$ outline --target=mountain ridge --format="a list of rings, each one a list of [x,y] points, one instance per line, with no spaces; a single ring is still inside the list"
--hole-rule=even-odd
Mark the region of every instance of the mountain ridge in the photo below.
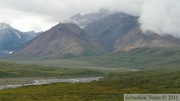
[[[63,57],[80,56],[84,54],[91,56],[92,55],[97,55],[103,53],[115,53],[121,51],[127,51],[143,47],[180,47],[180,39],[174,37],[170,35],[166,35],[162,36],[156,33],[150,32],[150,31],[145,33],[141,31],[140,24],[138,21],[138,17],[137,16],[133,16],[122,12],[116,12],[111,14],[106,11],[98,11],[100,12],[84,14],[80,16],[79,14],[74,16],[74,19],[84,19],[89,18],[89,16],[95,18],[99,16],[101,17],[94,19],[90,22],[86,23],[84,28],[80,28],[77,24],[71,23],[60,23],[43,33],[29,42],[25,44],[19,49],[14,53],[17,54],[21,55],[22,51],[22,55],[35,57],[48,58],[58,58]],[[103,14],[103,18],[99,15]]]
[[[12,53],[14,51],[21,47],[21,46],[36,36],[36,33],[34,32],[22,32],[14,28],[10,25],[5,23],[0,23],[0,54],[1,56],[5,56]],[[34,35],[32,36],[31,34],[33,33]]]
[[[86,39],[86,32],[84,31],[76,25],[71,23],[59,23],[59,24],[53,27],[40,35],[29,42],[20,49],[14,53],[16,56],[19,55],[30,56],[34,57],[49,58],[55,58],[77,56],[83,55],[88,49],[83,46],[82,47],[82,43],[86,44],[89,47],[93,47],[96,51],[89,50],[90,52],[86,54],[92,54],[90,55],[96,54],[96,55],[102,52],[100,51],[102,50],[98,49],[98,46],[94,46],[90,41]]]
[[[150,32],[145,33],[141,31],[140,25],[138,21],[138,17],[133,16],[120,12],[119,13],[115,13],[107,16],[99,20],[93,22],[87,25],[84,29],[87,32],[94,36],[97,41],[106,51],[107,52],[116,52],[124,50],[128,50],[133,49],[141,47],[173,47],[175,46],[180,47],[180,39],[178,38],[176,38],[170,35],[166,35],[162,36],[156,33]]]

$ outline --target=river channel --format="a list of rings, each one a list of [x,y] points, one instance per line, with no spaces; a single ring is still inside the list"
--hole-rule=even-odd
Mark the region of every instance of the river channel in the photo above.
[[[50,78],[6,78],[0,79],[0,90],[12,88],[15,88],[24,86],[37,85],[48,84],[60,82],[67,82],[71,83],[82,82],[87,82],[96,81],[100,79],[101,78],[103,77],[88,77],[86,78],[70,78],[66,79]]]

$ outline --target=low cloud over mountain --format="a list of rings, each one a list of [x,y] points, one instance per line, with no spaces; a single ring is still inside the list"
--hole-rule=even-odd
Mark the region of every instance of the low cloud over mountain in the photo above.
[[[130,15],[139,16],[139,21],[141,24],[141,29],[144,31],[149,31],[149,30],[157,33],[161,35],[168,34],[170,34],[176,37],[180,37],[180,28],[179,30],[180,22],[179,20],[180,16],[180,1],[178,0],[105,0],[107,1],[101,0],[88,0],[74,0],[76,1],[68,0],[55,0],[51,1],[47,0],[32,0],[28,1],[20,0],[0,0],[0,13],[1,15],[0,22],[5,22],[10,24],[14,26],[18,29],[23,31],[36,30],[34,31],[46,30],[60,22],[69,21],[70,17],[78,12],[83,14],[97,11],[102,8],[106,8],[113,12],[116,11],[124,12],[130,14]]]

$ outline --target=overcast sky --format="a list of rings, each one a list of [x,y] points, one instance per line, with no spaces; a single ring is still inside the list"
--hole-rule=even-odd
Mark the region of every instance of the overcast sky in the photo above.
[[[141,27],[143,31],[147,31],[150,30],[156,32],[160,34],[165,34],[167,33],[176,36],[180,36],[180,0],[0,0],[0,22],[5,22],[22,31],[30,31],[32,30],[39,31],[43,30],[44,31],[48,29],[56,24],[60,22],[68,22],[70,17],[71,16],[77,13],[82,13],[82,14],[91,12],[95,12],[102,8],[107,8],[111,10],[112,11],[122,11],[132,15],[140,16],[139,21],[142,25]]]

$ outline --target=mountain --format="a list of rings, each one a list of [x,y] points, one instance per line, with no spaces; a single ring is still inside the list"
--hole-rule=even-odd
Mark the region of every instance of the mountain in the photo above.
[[[180,47],[180,39],[178,39],[170,35],[166,35],[162,36],[155,33],[150,32],[144,33],[141,31],[139,26],[137,26],[131,30],[127,33],[126,34],[125,36],[118,38],[117,39],[114,44],[114,47],[113,48],[115,52],[124,50],[126,51],[137,48],[144,47]]]
[[[138,17],[133,16],[123,13],[115,13],[110,15],[109,15],[101,19],[96,20],[89,24],[84,28],[85,31],[94,36],[98,43],[108,52],[115,52],[123,50],[130,50],[135,48],[144,47],[165,47],[180,46],[180,39],[178,39],[170,35],[161,36],[156,33],[149,32],[145,33],[143,33],[140,29],[140,25],[138,22]]]
[[[27,32],[23,32],[27,34],[24,34],[27,41],[28,39],[28,41],[34,38],[44,32],[37,32],[33,31],[29,31]]]
[[[26,40],[24,36],[25,33],[19,31],[15,29],[11,26],[7,24],[3,23],[0,23],[0,48],[1,52],[0,50],[0,55],[3,55],[10,54],[15,50],[19,48],[20,46],[26,42]]]
[[[14,28],[8,24],[4,23],[0,23],[0,56],[2,56],[10,54],[14,51],[20,47],[25,43],[35,37],[35,35],[31,36],[31,33],[27,32],[22,32]]]
[[[84,14],[83,15],[79,13],[76,14],[71,17],[71,20],[75,23],[82,28],[83,28],[90,23],[95,22],[93,21],[98,20],[107,16],[108,14],[109,16],[109,10],[107,9],[100,9],[99,12],[96,12]]]
[[[29,42],[20,49],[14,53],[12,54],[15,56],[37,57],[42,58],[56,58],[65,57],[78,56],[97,55],[102,53],[102,51],[99,47],[99,46],[94,43],[93,41],[89,40],[88,35],[86,32],[76,25],[72,23],[59,23],[59,24],[55,26],[43,33],[38,36]]]
[[[97,20],[87,25],[84,29],[86,31],[90,34],[94,36],[96,39],[106,51],[110,52],[114,50],[113,48],[116,40],[126,35],[126,33],[127,33],[138,25],[137,21],[137,17],[131,16],[127,14],[123,13],[116,13],[109,15],[102,19]]]
[[[156,33],[150,32],[150,31],[145,33],[141,31],[139,22],[138,21],[138,17],[134,16],[121,12],[110,13],[108,10],[101,9],[99,12],[84,14],[85,15],[78,14],[73,16],[72,18],[80,27],[72,23],[60,23],[57,25],[39,35],[35,38],[29,42],[25,44],[12,55],[28,56],[29,57],[52,58],[68,57],[75,56],[85,56],[98,55],[104,52],[102,51],[109,52],[113,52],[113,53],[121,51],[127,51],[138,48],[145,47],[180,47],[180,39],[174,37],[170,35],[166,35],[162,36]],[[10,27],[7,29],[11,30],[13,29],[12,33],[13,32],[17,31],[14,35],[13,40],[17,39],[17,42],[25,43],[32,38],[36,36],[36,32],[29,32],[25,34],[21,32]],[[4,29],[4,32],[11,32],[9,31],[5,31],[8,27],[3,27],[0,29]],[[23,44],[18,44],[18,47],[16,49],[22,45]],[[6,40],[11,38],[2,38]],[[12,45],[15,46],[15,41]],[[11,53],[11,50],[6,51]],[[10,36],[9,33],[5,35]],[[79,28],[83,26],[83,29]],[[0,52],[2,52],[3,47]],[[8,44],[7,46],[12,44]]]

